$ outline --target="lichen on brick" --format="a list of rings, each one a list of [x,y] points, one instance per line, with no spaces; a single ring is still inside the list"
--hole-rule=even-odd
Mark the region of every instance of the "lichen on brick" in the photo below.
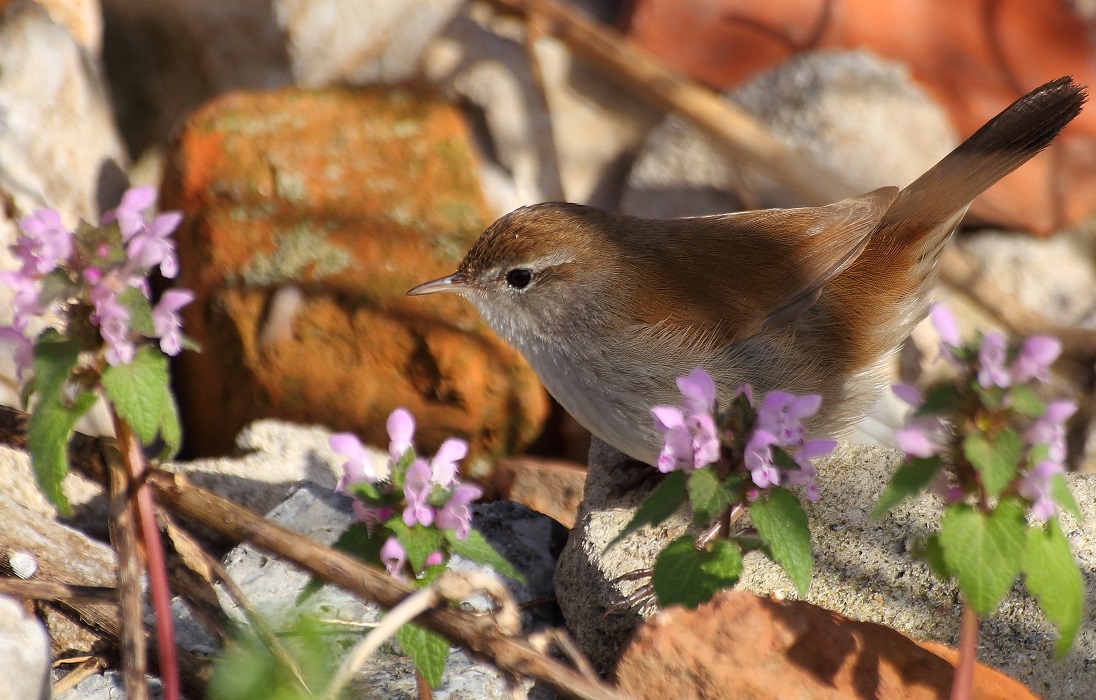
[[[326,234],[318,232],[304,222],[289,230],[274,235],[275,249],[268,253],[256,253],[239,272],[239,280],[248,286],[259,287],[268,287],[291,281],[300,281],[307,275],[309,281],[315,282],[334,275],[349,267],[351,258],[349,251],[331,243]]]

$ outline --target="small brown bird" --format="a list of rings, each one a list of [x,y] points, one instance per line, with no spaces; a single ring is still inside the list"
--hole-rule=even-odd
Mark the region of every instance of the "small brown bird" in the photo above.
[[[547,203],[519,208],[492,224],[462,259],[455,274],[414,287],[408,295],[455,292],[472,302],[488,324],[526,357],[551,394],[589,431],[636,460],[654,464],[661,445],[649,414],[652,405],[681,403],[674,379],[700,365],[713,376],[723,406],[742,383],[758,389],[822,394],[822,407],[808,427],[817,434],[837,434],[864,416],[880,394],[885,377],[884,362],[926,314],[937,258],[974,198],[1046,147],[1079,112],[1086,98],[1084,89],[1065,76],[1042,86],[1012,104],[905,189],[888,187],[823,207],[766,210],[690,218],[645,220],[569,203]]]

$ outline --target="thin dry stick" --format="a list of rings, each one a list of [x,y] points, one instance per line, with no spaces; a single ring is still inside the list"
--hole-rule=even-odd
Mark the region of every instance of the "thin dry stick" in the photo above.
[[[148,694],[145,678],[148,672],[140,589],[142,567],[139,559],[135,516],[128,493],[129,480],[126,468],[116,444],[104,442],[103,453],[109,473],[110,511],[110,531],[117,558],[121,624],[122,670],[126,697],[132,700],[147,700]]]
[[[147,479],[159,502],[187,520],[200,524],[238,541],[249,540],[253,545],[293,562],[312,573],[391,610],[413,591],[347,554],[322,546],[310,539],[269,522],[261,517],[214,494],[189,483],[183,476],[152,468]],[[530,676],[541,680],[564,693],[592,700],[620,700],[626,696],[610,686],[587,678],[577,671],[538,651],[526,640],[506,634],[488,621],[459,610],[446,607],[427,611],[422,615],[421,624],[483,656],[508,673]]]
[[[163,546],[155,516],[155,507],[150,490],[143,481],[146,466],[140,443],[127,423],[112,412],[114,427],[124,464],[132,487],[129,500],[139,528],[145,552],[149,586],[156,623],[155,628],[158,646],[160,676],[165,700],[179,700],[181,696],[170,594]]]
[[[88,586],[68,584],[40,579],[25,580],[9,578],[0,578],[0,593],[28,600],[39,600],[73,602],[89,602],[106,603],[114,605],[118,604],[119,589],[112,587]]]
[[[346,656],[333,676],[323,696],[327,700],[337,700],[342,691],[358,671],[381,645],[396,634],[400,627],[436,605],[442,599],[433,584],[414,593],[386,614],[378,625],[353,647],[350,653]]]
[[[70,671],[62,678],[51,685],[51,697],[56,697],[74,687],[81,681],[97,673],[102,669],[106,667],[107,663],[104,658],[97,656],[92,656],[85,659],[75,668]]]

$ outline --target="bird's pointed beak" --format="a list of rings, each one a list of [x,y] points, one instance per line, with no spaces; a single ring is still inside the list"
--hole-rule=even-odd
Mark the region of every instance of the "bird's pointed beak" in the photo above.
[[[424,295],[445,292],[458,293],[468,288],[467,280],[458,271],[448,276],[423,283],[409,290],[406,294],[410,296]]]

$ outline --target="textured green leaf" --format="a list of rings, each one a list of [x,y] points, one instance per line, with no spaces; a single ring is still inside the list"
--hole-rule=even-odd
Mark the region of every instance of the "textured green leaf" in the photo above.
[[[774,488],[749,507],[750,517],[762,540],[768,545],[776,562],[781,565],[795,586],[800,596],[807,596],[813,565],[808,520],[797,498],[784,488]]]
[[[34,348],[34,366],[36,390],[40,401],[51,402],[61,402],[61,388],[69,378],[77,362],[80,346],[78,341],[66,339],[52,329],[48,329],[39,336]]]
[[[914,555],[926,562],[932,570],[935,575],[943,581],[950,581],[954,577],[947,565],[940,542],[938,534],[933,534],[914,546]]]
[[[912,417],[917,417],[945,415],[951,412],[958,402],[958,391],[955,385],[949,381],[935,383],[927,388],[923,395],[923,402],[914,412]]]
[[[76,423],[98,399],[92,392],[83,392],[76,397],[71,406],[63,406],[59,400],[50,401],[42,400],[35,408],[29,420],[27,430],[27,447],[40,489],[50,502],[64,515],[69,515],[71,511],[60,484],[68,472],[67,445]]]
[[[163,423],[169,400],[169,372],[167,356],[151,346],[143,346],[137,350],[132,363],[109,366],[102,376],[102,384],[111,403],[121,419],[131,427],[143,444],[150,444],[156,437]]]
[[[118,300],[129,312],[128,324],[131,329],[147,337],[155,337],[155,332],[151,315],[151,303],[141,290],[133,287],[128,287],[118,295]]]
[[[395,636],[401,646],[411,659],[425,681],[432,689],[436,689],[441,683],[443,673],[450,649],[448,642],[444,638],[413,623],[405,623],[397,632]]]
[[[724,483],[720,481],[718,476],[712,468],[703,468],[692,472],[689,476],[687,486],[695,522],[701,524],[708,522],[726,508],[730,503],[734,495],[733,491]]]
[[[1021,440],[1019,435],[1011,429],[1004,429],[992,440],[983,433],[972,433],[965,438],[963,444],[964,454],[979,473],[984,488],[991,497],[997,497],[1016,477],[1021,451]]]
[[[469,530],[466,540],[459,540],[452,531],[446,530],[444,536],[449,545],[450,551],[470,561],[488,566],[498,573],[520,583],[525,584],[525,578],[486,540],[480,532],[473,528]]]
[[[1067,540],[1056,519],[1051,518],[1045,527],[1033,527],[1028,529],[1023,562],[1025,585],[1030,593],[1037,599],[1046,617],[1059,628],[1059,638],[1055,646],[1056,653],[1061,657],[1070,649],[1081,621],[1084,603],[1084,581]]]
[[[632,518],[619,534],[607,545],[606,551],[616,545],[626,537],[646,525],[656,525],[662,523],[676,512],[686,500],[686,474],[681,471],[675,471],[667,475],[662,481],[644,500],[639,506]]]
[[[987,514],[966,505],[950,505],[941,520],[939,539],[948,570],[954,572],[962,595],[980,617],[989,617],[1007,593],[1020,571],[1026,543],[1026,508],[1015,499],[1007,499],[1000,502],[996,509]]]
[[[1084,520],[1080,509],[1071,491],[1064,475],[1059,474],[1051,477],[1051,494],[1055,502],[1059,508],[1073,515],[1079,524]]]
[[[652,586],[661,606],[681,605],[691,608],[709,600],[720,590],[733,586],[739,579],[743,570],[742,552],[736,543],[719,539],[714,540],[701,550],[696,549],[693,539],[687,535],[672,541],[657,557],[652,571]]]
[[[871,515],[871,519],[879,519],[902,501],[919,493],[923,490],[932,482],[943,464],[937,456],[926,458],[912,458],[897,469],[888,485],[879,497]]]
[[[1008,405],[1017,413],[1027,418],[1036,419],[1042,416],[1046,410],[1046,404],[1027,386],[1020,385],[1011,387],[1008,393]]]
[[[169,386],[164,386],[165,398],[164,408],[159,428],[161,438],[164,442],[164,446],[160,454],[160,460],[172,459],[178,452],[181,446],[182,436],[182,430],[177,405]]]
[[[441,530],[432,526],[427,527],[420,524],[409,527],[404,524],[401,515],[398,514],[384,523],[399,540],[405,551],[409,562],[414,572],[418,573],[423,571],[426,559],[434,552],[440,549],[442,538]]]

